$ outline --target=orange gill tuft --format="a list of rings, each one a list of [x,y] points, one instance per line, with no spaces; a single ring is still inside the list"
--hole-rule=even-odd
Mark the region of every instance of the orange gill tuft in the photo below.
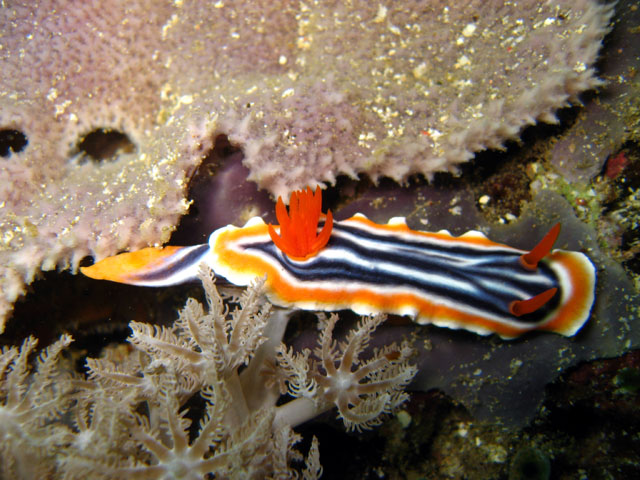
[[[315,255],[328,243],[333,227],[333,219],[331,211],[327,211],[324,225],[318,234],[318,224],[322,214],[322,198],[321,189],[317,187],[315,193],[308,186],[306,190],[292,192],[288,213],[281,196],[279,197],[276,206],[276,214],[279,224],[280,232],[278,236],[272,224],[268,225],[269,234],[275,245],[291,259],[300,261],[305,260]]]

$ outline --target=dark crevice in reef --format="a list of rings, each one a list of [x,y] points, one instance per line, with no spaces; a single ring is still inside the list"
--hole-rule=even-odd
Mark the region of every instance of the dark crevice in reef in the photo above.
[[[92,280],[80,274],[74,275],[68,272],[45,272],[28,287],[28,293],[16,304],[11,318],[4,333],[0,337],[0,345],[20,345],[28,335],[32,335],[39,340],[39,345],[44,346],[51,344],[63,332],[72,334],[75,340],[70,350],[81,353],[82,359],[86,356],[97,357],[105,346],[112,343],[122,343],[130,333],[128,325],[132,319],[143,322],[170,325],[175,319],[175,312],[183,307],[185,298],[192,297],[202,301],[202,288],[196,283],[187,284],[168,289],[153,289],[115,283]]]
[[[241,149],[230,142],[226,134],[220,134],[215,137],[213,148],[208,151],[201,163],[190,178],[188,188],[190,194],[194,191],[207,186],[210,181],[216,174],[224,163],[230,158],[236,156],[242,157],[242,153]]]
[[[203,160],[189,180],[188,187],[189,213],[181,218],[179,225],[168,243],[175,245],[190,245],[206,243],[212,231],[229,224],[242,225],[253,216],[260,215],[268,222],[275,220],[273,213],[273,201],[265,190],[259,190],[257,184],[247,180],[250,171],[243,164],[244,155],[240,147],[231,143],[226,135],[217,133],[214,137],[214,146],[208,151],[203,151]]]
[[[86,159],[90,159],[98,162],[115,159],[119,153],[130,153],[135,151],[135,146],[126,134],[120,131],[111,129],[96,129],[85,135],[78,145],[78,150]]]
[[[8,157],[13,153],[21,152],[27,146],[28,142],[26,135],[20,131],[12,129],[0,129],[0,156],[4,157]]]
[[[214,187],[217,176],[225,164],[232,159],[241,161],[243,157],[241,149],[231,143],[226,135],[220,134],[215,136],[213,148],[206,152],[202,161],[189,178],[187,188],[188,192],[187,197],[190,203],[189,212],[181,218],[178,226],[171,239],[170,244],[183,244],[188,245],[206,242],[210,232],[208,227],[202,226],[203,221],[202,216],[204,212],[217,207],[210,202],[209,193]]]

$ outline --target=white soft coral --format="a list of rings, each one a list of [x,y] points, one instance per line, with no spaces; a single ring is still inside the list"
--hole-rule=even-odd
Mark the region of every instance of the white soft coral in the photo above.
[[[372,356],[366,360],[360,359],[367,349],[373,331],[387,318],[383,315],[368,316],[361,319],[356,328],[350,331],[344,342],[336,342],[333,338],[333,331],[339,316],[333,314],[327,318],[321,316],[321,331],[318,348],[314,352],[318,360],[309,359],[310,351],[306,350],[296,354],[282,345],[278,352],[278,362],[287,374],[287,393],[299,399],[279,407],[279,420],[284,421],[288,415],[300,422],[313,417],[335,405],[348,430],[368,429],[381,423],[383,415],[391,412],[408,399],[404,389],[417,373],[417,368],[408,362],[414,351],[406,340],[399,345],[393,344],[381,349],[374,349]]]

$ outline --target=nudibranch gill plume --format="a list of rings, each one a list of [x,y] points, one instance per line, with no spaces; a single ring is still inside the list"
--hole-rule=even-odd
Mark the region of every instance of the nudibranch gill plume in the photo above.
[[[254,217],[242,227],[229,225],[212,232],[208,244],[185,247],[148,248],[107,258],[80,270],[89,277],[142,286],[168,286],[196,279],[200,264],[205,263],[219,276],[238,286],[247,286],[258,277],[265,277],[266,297],[275,305],[299,309],[330,311],[350,309],[359,314],[385,313],[411,316],[418,323],[465,329],[484,335],[495,333],[504,338],[512,338],[532,330],[550,331],[568,336],[575,334],[588,319],[594,301],[595,269],[588,257],[580,252],[552,249],[561,228],[556,224],[530,252],[491,241],[477,230],[455,237],[445,230],[433,233],[409,229],[404,218],[394,217],[386,224],[376,224],[360,214],[341,221],[334,221],[331,212],[321,213],[321,191],[308,189],[292,194],[288,211],[280,197],[275,208],[279,226],[268,225],[259,217]]]

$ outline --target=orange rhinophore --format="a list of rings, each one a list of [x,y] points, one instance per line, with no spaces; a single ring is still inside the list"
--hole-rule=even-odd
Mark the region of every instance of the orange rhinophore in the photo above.
[[[559,235],[561,226],[560,223],[556,223],[536,246],[529,252],[520,257],[521,264],[526,268],[532,270],[536,269],[539,262],[550,253],[556,240]]]
[[[327,212],[324,225],[318,235],[318,224],[322,214],[321,210],[322,202],[321,190],[318,186],[314,194],[308,186],[306,190],[293,192],[290,199],[289,213],[280,196],[276,205],[276,216],[280,225],[280,234],[278,235],[273,226],[269,224],[269,234],[275,245],[290,258],[294,260],[305,260],[317,254],[328,243],[333,226],[333,219],[331,211]]]
[[[520,300],[511,302],[509,309],[511,313],[517,317],[532,313],[538,310],[553,298],[558,290],[558,287],[553,287],[533,297],[526,300]]]

